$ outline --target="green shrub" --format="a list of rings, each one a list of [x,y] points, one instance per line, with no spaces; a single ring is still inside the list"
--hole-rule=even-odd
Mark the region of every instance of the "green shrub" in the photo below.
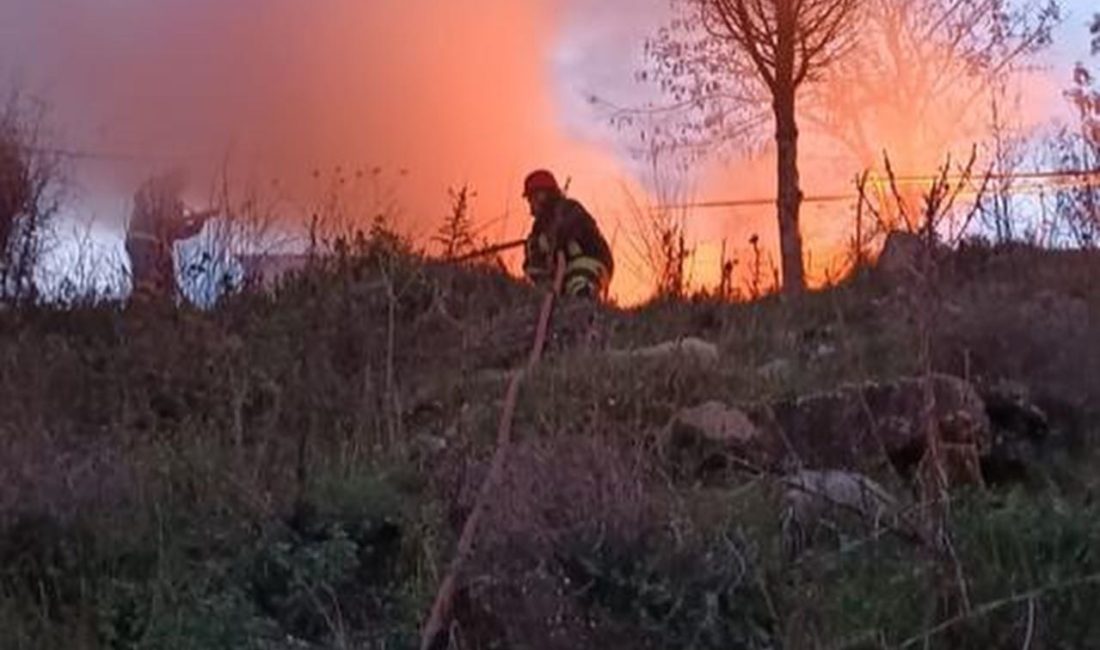
[[[696,649],[774,648],[778,642],[777,623],[768,605],[768,595],[761,590],[758,561],[745,544],[723,537],[709,541],[705,546],[675,549],[653,538],[621,543],[605,539],[596,545],[576,543],[560,552],[558,560],[569,583],[580,586],[578,596],[581,604],[596,615],[610,618],[614,624],[629,627],[643,641],[644,647]]]

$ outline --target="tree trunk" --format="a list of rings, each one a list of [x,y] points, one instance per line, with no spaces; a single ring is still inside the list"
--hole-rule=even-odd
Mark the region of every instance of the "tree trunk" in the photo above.
[[[778,158],[778,196],[777,201],[779,233],[782,267],[783,292],[796,295],[805,289],[805,282],[799,216],[802,198],[797,161],[797,148],[798,132],[795,117],[795,94],[793,88],[788,92],[776,93],[774,108],[777,126],[776,135]]]
[[[805,283],[799,215],[802,198],[797,161],[797,149],[798,131],[796,119],[796,99],[797,83],[795,75],[798,22],[796,6],[791,0],[779,0],[776,4],[776,31],[775,72],[772,88],[773,109],[776,122],[777,164],[777,206],[782,272],[782,291],[789,295],[800,294],[805,288]]]

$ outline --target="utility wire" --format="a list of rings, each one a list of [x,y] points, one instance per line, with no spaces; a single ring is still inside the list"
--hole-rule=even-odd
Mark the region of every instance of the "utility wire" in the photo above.
[[[993,181],[1046,181],[1017,187],[1001,188],[1001,192],[1012,194],[1033,194],[1047,188],[1054,189],[1072,189],[1100,185],[1100,169],[1087,170],[1070,170],[1000,173],[991,173],[981,177]],[[154,155],[90,149],[86,148],[29,147],[34,152],[81,160],[95,160],[119,162],[163,162],[177,160],[201,158],[202,154]],[[650,207],[650,211],[755,207],[775,205],[777,198],[750,198],[661,204]],[[919,175],[897,176],[892,179],[878,175],[873,175],[867,179],[868,184],[881,189],[892,184],[900,186],[927,185],[939,180],[939,176]],[[824,204],[848,202],[858,200],[860,195],[852,193],[836,194],[810,195],[802,198],[802,204]],[[957,175],[950,175],[945,178],[950,182],[961,182],[969,178]],[[978,192],[962,192],[963,196],[974,195]]]
[[[1041,181],[1024,184],[1018,187],[999,188],[999,191],[1011,194],[1029,194],[1046,189],[1070,189],[1100,186],[1100,169],[1091,171],[1085,170],[1074,170],[1061,172],[1037,172],[1013,174],[992,174],[987,177],[991,180],[1013,181],[1020,180]],[[777,198],[752,198],[748,199],[716,200],[655,205],[649,210],[654,211],[685,209],[708,209],[769,206],[775,205]],[[855,193],[839,194],[809,195],[802,198],[802,204],[836,203],[859,200],[860,195]],[[899,185],[916,185],[929,184],[939,178],[931,176],[924,177],[911,176],[896,178],[894,182]],[[882,187],[890,184],[889,179],[883,178],[868,179],[869,184]],[[963,176],[948,177],[949,181],[958,182],[966,179]],[[963,191],[962,196],[977,195],[977,191],[969,192]],[[985,177],[974,177],[970,180],[977,180]]]
[[[986,178],[990,180],[1016,180],[1070,178],[1095,178],[1100,179],[1100,168],[1091,170],[1065,170],[1003,173],[994,173],[984,174],[980,176],[972,175],[968,178]],[[914,175],[908,176],[896,176],[894,180],[899,184],[922,184],[934,182],[940,179],[940,176]],[[877,184],[886,184],[890,182],[889,178],[876,175],[868,179],[869,182]],[[947,175],[946,180],[955,182],[969,177],[960,175]]]
[[[115,162],[151,163],[201,158],[206,156],[197,153],[187,154],[143,154],[117,151],[97,150],[81,148],[51,147],[32,146],[27,149],[35,153],[79,160],[94,160]]]

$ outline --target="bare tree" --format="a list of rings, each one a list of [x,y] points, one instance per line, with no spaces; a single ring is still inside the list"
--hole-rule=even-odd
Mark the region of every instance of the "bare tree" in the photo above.
[[[1076,113],[1077,124],[1063,130],[1048,142],[1049,153],[1053,157],[1056,168],[1074,173],[1087,172],[1079,185],[1058,190],[1055,195],[1057,213],[1069,231],[1062,234],[1081,247],[1097,246],[1100,235],[1100,184],[1096,181],[1100,173],[1100,84],[1084,63],[1078,63],[1074,69],[1072,86],[1065,94]],[[1100,14],[1094,20],[1091,30],[1096,36],[1093,43],[1093,54],[1100,54]]]
[[[973,108],[988,101],[990,92],[1004,83],[1004,75],[1018,70],[1026,64],[1026,59],[1051,43],[1051,30],[1060,21],[1060,10],[1056,0],[865,0],[861,14],[861,33],[854,53],[829,70],[828,84],[821,85],[814,120],[848,147],[866,167],[880,161],[883,145],[887,145],[894,160],[923,153],[924,159],[915,164],[921,168],[931,168],[945,153],[944,149],[958,132],[959,123]]]
[[[704,110],[701,133],[723,131],[727,118],[724,112],[708,112],[707,105],[732,97],[740,100],[766,97],[770,101],[777,152],[777,217],[779,229],[784,291],[797,294],[806,287],[799,219],[802,196],[799,183],[797,97],[806,82],[820,77],[822,71],[833,63],[850,43],[852,20],[862,0],[681,0],[675,5],[680,15],[670,29],[660,33],[650,50],[658,65],[657,75],[668,81],[664,86],[688,107]],[[746,72],[752,77],[745,82],[737,78]]]
[[[863,169],[880,170],[885,149],[905,176],[912,169],[922,174],[935,168],[954,142],[979,139],[986,125],[976,109],[989,105],[992,93],[1051,42],[1051,29],[1061,20],[1057,0],[853,0],[849,2],[777,2],[773,0],[672,0],[677,15],[646,44],[649,66],[638,75],[641,80],[657,82],[670,103],[616,111],[612,117],[620,127],[637,127],[644,139],[659,139],[676,145],[689,157],[735,142],[753,148],[770,99],[778,141],[798,142],[790,110],[782,123],[776,110],[794,93],[777,91],[783,80],[796,81],[794,91],[810,80],[799,100],[798,120],[841,144],[841,156]],[[795,40],[784,40],[787,59],[779,59],[779,23],[783,7],[794,7]],[[916,206],[927,187],[900,178],[900,196]],[[797,185],[787,181],[788,195],[779,199],[788,216]],[[881,200],[896,198],[880,181]],[[792,157],[791,149],[780,146],[780,157]],[[885,218],[897,218],[901,208],[892,208]],[[796,74],[784,78],[782,63]],[[836,56],[847,48],[849,56]]]
[[[60,205],[60,166],[58,158],[40,146],[41,110],[33,110],[16,94],[0,110],[0,297],[20,301],[34,298],[35,290],[34,274],[41,257],[50,222],[57,213]]]
[[[1093,55],[1100,54],[1100,12],[1094,15],[1090,28],[1090,34],[1092,35],[1091,44],[1091,50]]]
[[[23,212],[29,200],[28,166],[18,138],[13,126],[5,119],[0,125],[0,262],[6,271],[10,262],[10,243],[17,220]]]
[[[1078,117],[1080,134],[1083,140],[1095,147],[1100,148],[1100,84],[1095,76],[1084,63],[1078,62],[1073,73],[1073,86],[1064,94],[1070,102]],[[1093,29],[1100,34],[1100,15],[1098,15]],[[1093,54],[1100,54],[1100,42],[1095,42]]]
[[[925,174],[936,166],[954,142],[979,140],[987,133],[983,107],[991,105],[993,97],[1017,73],[1027,68],[1028,58],[1050,45],[1052,28],[1061,20],[1057,0],[865,0],[860,13],[860,36],[852,54],[829,69],[824,83],[816,85],[807,116],[820,131],[841,143],[864,169],[878,169],[885,149],[896,164],[900,174]],[[924,183],[902,188],[902,196],[916,204],[928,185]]]
[[[664,163],[664,150],[656,143],[652,143],[646,158],[647,168],[647,182],[653,198],[652,202],[641,201],[624,187],[628,209],[635,226],[626,238],[627,247],[633,258],[621,260],[639,277],[653,278],[653,299],[658,300],[679,299],[685,297],[689,289],[687,262],[694,251],[688,247],[685,230],[689,196],[685,188],[683,176]]]

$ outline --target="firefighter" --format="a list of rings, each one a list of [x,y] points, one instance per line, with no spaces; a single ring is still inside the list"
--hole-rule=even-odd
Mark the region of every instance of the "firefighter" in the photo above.
[[[613,272],[613,258],[609,247],[593,218],[580,203],[566,197],[552,174],[545,170],[537,170],[528,175],[524,184],[524,198],[528,201],[534,222],[525,247],[524,274],[538,286],[547,286],[554,281],[555,261],[559,252],[564,253],[566,266],[561,292],[566,295],[599,299],[605,298]]]
[[[177,171],[148,179],[135,194],[133,211],[126,238],[126,250],[130,259],[133,297],[139,300],[176,301],[179,293],[177,282],[174,255],[174,244],[178,241],[190,238],[198,234],[208,219],[215,214],[215,209],[193,214],[185,207],[180,197],[186,186],[186,180],[182,172]]]

